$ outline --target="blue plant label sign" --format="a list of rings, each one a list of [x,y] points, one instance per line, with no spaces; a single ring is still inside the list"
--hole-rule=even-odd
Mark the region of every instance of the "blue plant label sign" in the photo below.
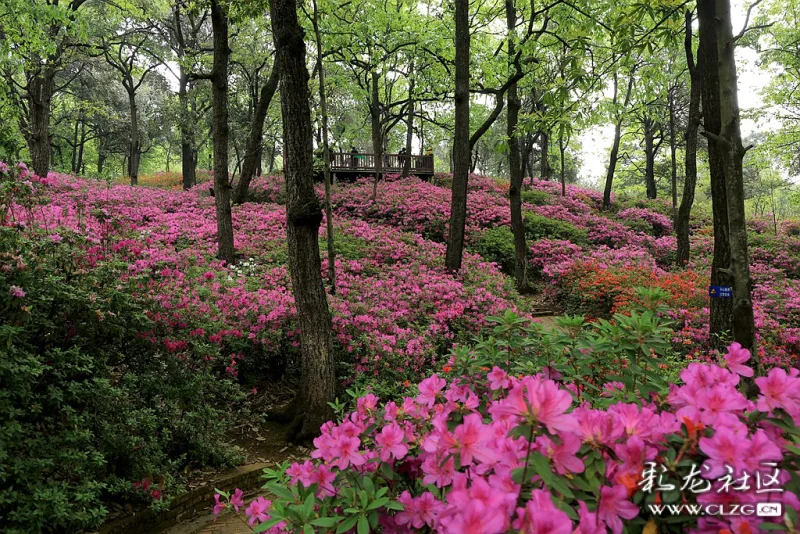
[[[733,298],[733,288],[730,286],[709,286],[709,297],[714,298]]]

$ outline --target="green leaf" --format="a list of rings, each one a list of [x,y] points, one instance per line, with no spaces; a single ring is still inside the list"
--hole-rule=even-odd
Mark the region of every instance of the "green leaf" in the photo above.
[[[336,526],[342,518],[342,516],[335,516],[331,517],[321,517],[310,521],[310,525],[324,527],[328,527],[328,528]]]
[[[356,515],[352,515],[340,523],[336,530],[336,534],[341,534],[350,530],[355,526],[360,516]]]
[[[365,515],[361,515],[358,519],[357,534],[369,534],[369,523]]]

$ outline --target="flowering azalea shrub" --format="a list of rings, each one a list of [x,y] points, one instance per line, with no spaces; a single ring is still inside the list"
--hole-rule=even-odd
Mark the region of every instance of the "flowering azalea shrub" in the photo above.
[[[190,465],[232,465],[240,460],[224,442],[223,435],[243,394],[208,362],[197,356],[183,361],[141,336],[146,331],[161,342],[170,335],[148,318],[148,311],[159,305],[145,295],[134,296],[125,263],[103,253],[102,245],[95,245],[78,233],[61,228],[41,229],[15,221],[0,227],[0,457],[0,521],[4,533],[93,530],[103,522],[109,500],[151,504],[182,488],[184,469]],[[159,483],[144,488],[134,482],[158,479]]]
[[[517,355],[525,351],[525,343],[515,342],[514,318],[504,318],[495,330],[495,337],[454,353],[443,375],[436,373],[419,383],[417,395],[383,403],[372,393],[359,399],[355,411],[323,426],[310,459],[266,471],[271,500],[260,497],[248,506],[225,493],[217,497],[217,514],[229,505],[245,513],[257,532],[359,532],[525,533],[720,532],[753,533],[760,528],[794,531],[798,525],[800,450],[800,370],[773,369],[768,376],[756,378],[758,397],[750,401],[736,389],[743,377],[752,377],[748,352],[735,344],[712,364],[693,363],[681,372],[678,382],[661,387],[646,378],[652,372],[640,362],[629,373],[652,385],[648,392],[613,381],[615,375],[589,384],[568,372],[570,364],[549,365],[536,375],[509,373]],[[666,505],[750,506],[751,515],[702,515],[659,513]],[[781,505],[774,517],[759,517],[752,511],[757,503]]]

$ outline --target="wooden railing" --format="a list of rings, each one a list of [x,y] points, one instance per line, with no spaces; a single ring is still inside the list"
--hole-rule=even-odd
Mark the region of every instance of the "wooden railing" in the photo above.
[[[433,155],[417,155],[383,154],[381,172],[386,173],[397,173],[402,172],[406,158],[410,159],[410,172],[432,174],[434,170]],[[376,159],[374,154],[362,153],[331,153],[331,172],[375,172],[376,166]]]

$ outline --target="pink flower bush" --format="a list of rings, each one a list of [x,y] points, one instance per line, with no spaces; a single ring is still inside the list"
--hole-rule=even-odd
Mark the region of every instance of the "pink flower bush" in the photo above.
[[[330,533],[350,518],[394,532],[414,532],[429,528],[436,532],[554,532],[621,533],[628,522],[643,525],[650,515],[647,503],[676,502],[776,502],[792,508],[800,507],[798,484],[781,487],[785,490],[757,496],[753,487],[697,496],[685,488],[674,495],[645,489],[646,465],[666,462],[677,453],[685,462],[669,471],[663,482],[680,484],[691,463],[711,485],[731,467],[738,477],[742,473],[765,478],[777,468],[782,481],[800,458],[789,445],[800,438],[796,425],[800,414],[800,371],[775,369],[756,381],[761,394],[751,403],[736,388],[740,375],[718,365],[693,363],[681,375],[682,383],[670,385],[668,396],[639,400],[639,404],[613,403],[605,407],[585,402],[577,407],[567,385],[538,376],[509,377],[509,388],[493,388],[502,377],[500,367],[451,378],[442,389],[438,375],[419,387],[432,395],[405,399],[400,410],[392,402],[382,408],[369,399],[370,408],[350,413],[341,424],[326,423],[312,455],[319,460],[294,465],[270,475],[293,490],[293,497],[274,503],[268,514],[285,523],[286,532],[303,519],[289,510],[311,494],[316,506],[308,517]],[[709,524],[734,531],[741,517],[685,517],[682,524],[693,532],[705,532]],[[351,451],[328,444],[348,442],[359,439],[364,457],[372,460],[340,467]],[[318,493],[309,475],[318,470],[335,476],[333,493]],[[723,358],[727,365],[743,365],[748,359],[739,346],[731,346]],[[766,522],[782,524],[788,518],[746,517],[753,529]],[[361,503],[342,513],[339,502],[349,503],[350,495],[363,495]],[[386,447],[403,442],[402,454],[386,454]],[[723,409],[711,407],[709,399],[724,398]],[[374,425],[390,413],[392,424]],[[363,510],[376,512],[358,520]],[[426,488],[436,482],[436,493]]]

